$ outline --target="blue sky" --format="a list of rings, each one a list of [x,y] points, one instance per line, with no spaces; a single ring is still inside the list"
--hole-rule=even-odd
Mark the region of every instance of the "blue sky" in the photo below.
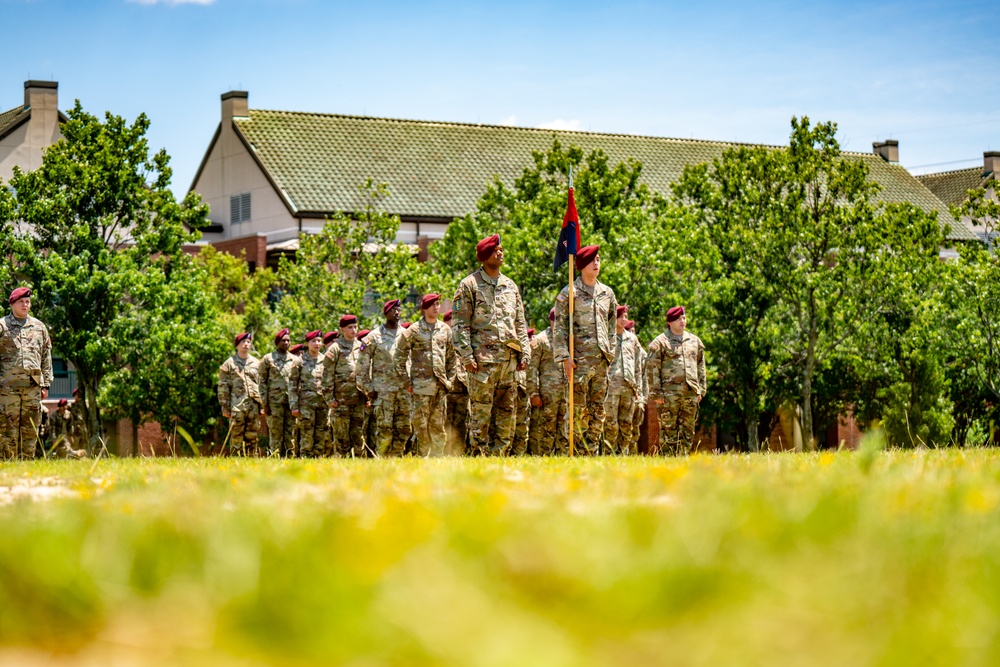
[[[232,89],[248,90],[250,107],[421,119],[551,127],[660,136],[786,144],[792,115],[838,122],[843,149],[868,152],[874,140],[899,139],[901,163],[918,174],[980,165],[984,150],[1000,150],[1000,4],[994,2],[573,2],[343,2],[311,0],[0,0],[0,20],[6,28],[0,78],[0,111],[22,104],[26,79],[58,80],[61,107],[68,110],[76,97],[93,114],[108,111],[132,119],[143,111],[151,118],[150,143],[172,155],[175,192],[186,192],[220,118],[220,94]]]

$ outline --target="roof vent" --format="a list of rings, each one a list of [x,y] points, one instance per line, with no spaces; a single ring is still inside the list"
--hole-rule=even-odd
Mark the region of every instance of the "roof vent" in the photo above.
[[[875,154],[880,156],[884,160],[890,163],[895,164],[899,162],[898,140],[887,140],[883,142],[873,142],[873,150]]]
[[[988,151],[984,153],[984,176],[992,174],[994,178],[1000,178],[1000,151]]]

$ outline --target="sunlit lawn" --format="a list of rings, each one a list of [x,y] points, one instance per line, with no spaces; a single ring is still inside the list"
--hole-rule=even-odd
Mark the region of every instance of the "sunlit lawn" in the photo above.
[[[216,459],[64,461],[0,465],[0,664],[183,665],[542,665],[996,665],[1000,658],[1000,451],[973,450],[834,454],[581,459],[302,461]]]

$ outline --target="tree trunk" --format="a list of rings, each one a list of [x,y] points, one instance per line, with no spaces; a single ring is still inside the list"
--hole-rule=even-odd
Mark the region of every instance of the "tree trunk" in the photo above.
[[[747,442],[749,451],[755,453],[760,451],[760,443],[758,434],[759,422],[755,411],[753,409],[747,419]]]

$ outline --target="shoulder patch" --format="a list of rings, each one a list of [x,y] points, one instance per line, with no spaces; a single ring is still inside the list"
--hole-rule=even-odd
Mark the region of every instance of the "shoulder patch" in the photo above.
[[[563,302],[566,300],[566,296],[562,293],[560,293],[556,298],[558,302]]]

